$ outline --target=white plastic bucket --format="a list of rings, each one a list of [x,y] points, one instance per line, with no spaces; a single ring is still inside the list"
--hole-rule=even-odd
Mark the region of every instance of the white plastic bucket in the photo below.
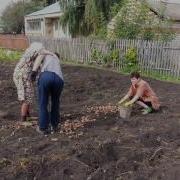
[[[132,110],[132,107],[119,106],[119,110],[120,116],[121,118],[126,119],[130,118]]]

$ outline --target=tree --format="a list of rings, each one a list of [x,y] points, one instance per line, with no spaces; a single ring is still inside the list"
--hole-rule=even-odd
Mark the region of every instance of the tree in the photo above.
[[[153,13],[145,2],[138,2],[135,0],[126,0],[124,4],[117,14],[109,24],[108,35],[109,38],[123,38],[130,39],[139,38],[148,40],[155,39],[162,39],[170,37],[171,33],[167,28],[168,26],[168,21],[157,15],[154,12]]]
[[[57,2],[57,0],[31,0],[33,3],[40,4],[43,6],[47,6]]]
[[[19,2],[9,4],[3,12],[2,15],[2,20],[4,24],[3,30],[4,28],[4,32],[11,33],[18,33],[16,34],[22,33],[23,30],[24,32],[24,15],[25,15],[38,10],[42,8],[42,6],[36,2],[29,2],[17,1]]]
[[[38,5],[42,6],[45,6],[46,5],[46,1],[48,0],[31,0],[32,3],[37,5],[40,6]],[[24,1],[25,1],[26,0],[24,0]]]
[[[57,2],[57,0],[46,0],[46,4],[49,5],[50,5]]]
[[[72,36],[79,35],[88,35],[92,33],[96,35],[101,28],[101,27],[106,24],[110,17],[110,7],[114,4],[119,2],[123,0],[60,0],[60,7],[64,10],[64,14],[61,19],[61,22],[64,27],[68,26],[69,30],[72,35]]]

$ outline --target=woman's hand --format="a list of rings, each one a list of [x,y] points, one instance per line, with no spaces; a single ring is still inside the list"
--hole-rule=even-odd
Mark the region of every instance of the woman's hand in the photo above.
[[[36,80],[37,72],[36,71],[32,71],[30,74],[30,81],[34,82]]]

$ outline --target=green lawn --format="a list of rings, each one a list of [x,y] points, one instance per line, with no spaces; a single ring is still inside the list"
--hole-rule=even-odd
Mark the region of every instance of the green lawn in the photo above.
[[[0,61],[16,61],[20,59],[22,55],[22,52],[18,51],[4,49],[0,48]]]

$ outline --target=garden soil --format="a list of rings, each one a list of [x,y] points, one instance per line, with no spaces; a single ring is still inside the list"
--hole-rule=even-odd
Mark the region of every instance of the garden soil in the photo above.
[[[118,109],[116,105],[119,100],[126,92],[130,84],[130,80],[128,76],[106,70],[95,69],[88,67],[65,65],[62,67],[64,75],[65,83],[61,101],[61,124],[60,129],[57,134],[50,135],[46,137],[41,135],[36,132],[37,120],[31,117],[28,122],[22,123],[19,116],[20,105],[17,99],[16,89],[12,79],[15,63],[1,62],[0,67],[0,179],[5,180],[61,180],[160,180],[180,180],[180,85],[150,79],[146,79],[151,85],[159,97],[162,105],[160,111],[143,116],[140,107],[134,106],[131,117],[127,119],[120,118]],[[35,96],[31,114],[33,116],[38,116],[37,96]]]

